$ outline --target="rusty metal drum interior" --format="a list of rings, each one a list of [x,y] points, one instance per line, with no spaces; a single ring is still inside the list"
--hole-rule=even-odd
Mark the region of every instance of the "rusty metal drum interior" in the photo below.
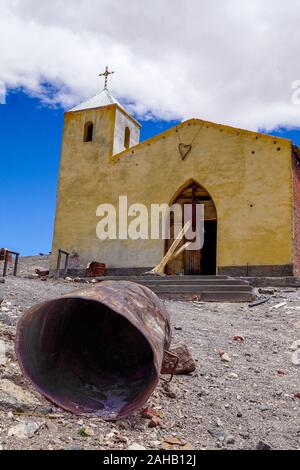
[[[18,325],[16,340],[16,352],[22,371],[40,393],[57,405],[76,414],[97,415],[106,420],[113,420],[126,417],[145,403],[157,385],[164,353],[170,346],[170,327],[168,315],[163,303],[152,291],[145,287],[131,282],[105,281],[91,288],[76,291],[57,299],[51,300],[33,307],[25,312]]]

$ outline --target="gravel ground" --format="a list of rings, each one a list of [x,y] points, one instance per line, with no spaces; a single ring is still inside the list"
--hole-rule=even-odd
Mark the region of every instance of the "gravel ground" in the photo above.
[[[4,299],[0,308],[0,449],[125,449],[139,445],[148,449],[179,448],[188,443],[186,448],[203,449],[256,449],[260,441],[274,449],[300,449],[300,366],[296,365],[300,358],[300,351],[291,351],[291,345],[300,338],[300,292],[295,289],[278,289],[266,304],[251,308],[246,304],[164,301],[171,317],[174,342],[183,341],[188,345],[197,364],[196,372],[189,375],[175,377],[169,388],[159,385],[147,404],[155,409],[161,417],[161,426],[148,428],[149,420],[142,418],[140,411],[128,419],[113,423],[106,423],[97,418],[78,418],[53,406],[39,395],[23,378],[16,362],[13,345],[16,322],[24,310],[35,303],[58,296],[81,286],[65,281],[31,279],[7,276],[5,284],[0,284],[0,298]],[[48,257],[21,258],[19,274],[23,277],[33,273],[36,267],[47,268]],[[223,361],[227,354],[229,362]]]

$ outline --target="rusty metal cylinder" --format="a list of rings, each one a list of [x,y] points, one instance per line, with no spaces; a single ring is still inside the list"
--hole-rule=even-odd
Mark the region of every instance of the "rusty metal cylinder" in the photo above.
[[[19,363],[23,373],[41,394],[60,407],[79,415],[95,415],[107,420],[114,420],[126,417],[144,404],[157,386],[165,350],[169,349],[171,338],[169,316],[161,300],[149,289],[136,283],[124,281],[105,281],[92,287],[74,291],[56,299],[39,304],[26,311],[19,321],[16,336],[16,351]]]

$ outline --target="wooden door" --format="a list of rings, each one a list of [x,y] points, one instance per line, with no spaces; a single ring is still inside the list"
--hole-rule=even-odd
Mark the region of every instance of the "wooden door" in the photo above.
[[[201,249],[197,250],[185,250],[184,255],[184,275],[197,275],[201,274]],[[192,229],[194,233],[197,227],[196,218],[196,201],[193,193],[192,202]]]
[[[184,274],[187,275],[197,275],[201,274],[201,250],[190,251],[186,250],[185,252],[184,263]]]

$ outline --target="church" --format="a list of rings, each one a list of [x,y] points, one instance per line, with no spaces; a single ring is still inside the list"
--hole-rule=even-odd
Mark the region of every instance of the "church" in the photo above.
[[[101,240],[97,237],[96,228],[99,221],[96,212],[99,204],[110,204],[118,208],[119,196],[127,196],[129,204],[139,203],[149,207],[153,204],[191,204],[200,203],[204,205],[204,243],[200,250],[185,251],[168,263],[165,274],[252,276],[300,276],[300,153],[290,140],[192,118],[140,143],[140,124],[111,94],[107,86],[108,69],[106,68],[104,89],[100,93],[65,113],[51,263],[51,270],[55,270],[59,249],[70,253],[70,268],[81,274],[92,261],[105,263],[108,274],[128,275],[144,273],[157,265],[166,253],[172,240],[154,239],[113,239]]]

